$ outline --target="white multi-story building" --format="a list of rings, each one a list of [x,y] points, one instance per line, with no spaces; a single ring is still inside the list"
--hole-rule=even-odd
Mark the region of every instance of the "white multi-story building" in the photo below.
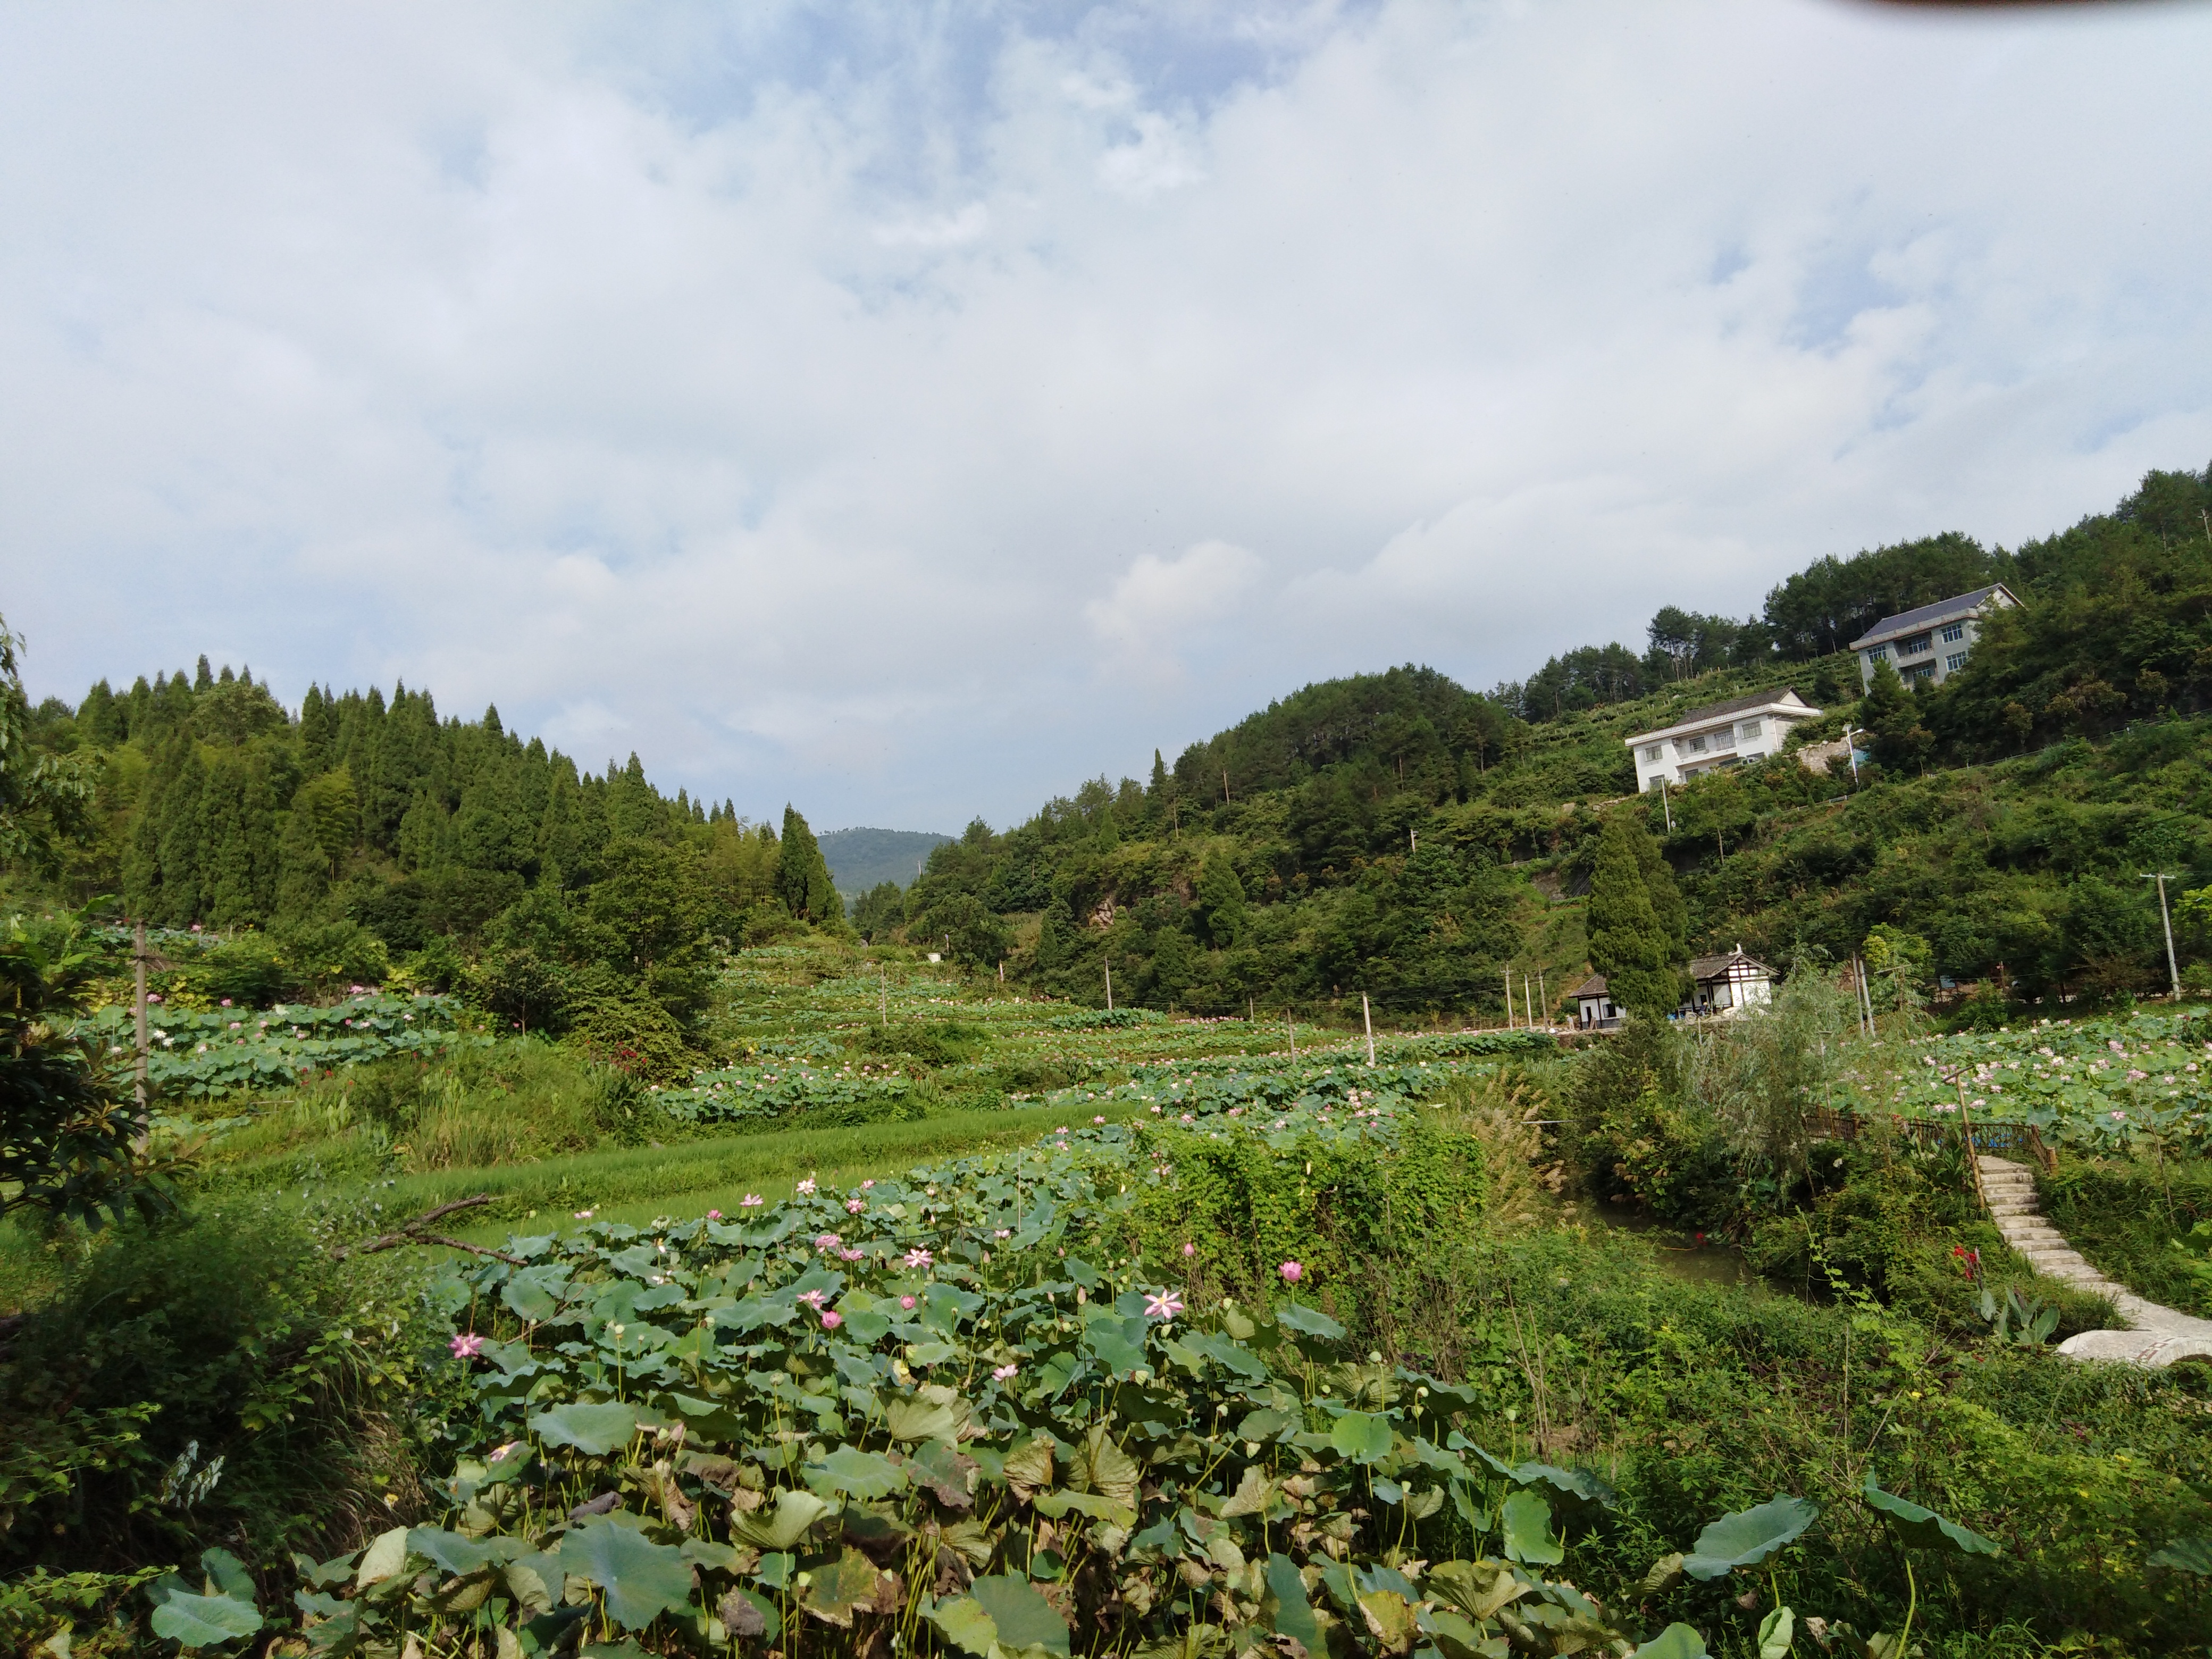
[[[1870,686],[1877,663],[1888,659],[1909,688],[1939,684],[1966,665],[1983,617],[1994,610],[2015,605],[2019,602],[2002,584],[1996,584],[1883,619],[1850,647],[1859,658],[1863,686]]]
[[[1706,771],[1740,765],[1778,753],[1789,730],[1803,721],[1818,718],[1822,711],[1807,705],[1791,689],[1764,691],[1692,711],[1668,727],[1626,738],[1634,760],[1639,792],[1649,792],[1662,782],[1677,784]]]

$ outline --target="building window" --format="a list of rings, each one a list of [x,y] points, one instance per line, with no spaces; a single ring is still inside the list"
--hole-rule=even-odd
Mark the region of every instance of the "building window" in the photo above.
[[[1659,744],[1651,744],[1645,749],[1644,757],[1647,762],[1657,762],[1662,758],[1663,746]]]
[[[1869,662],[1880,662],[1888,659],[1888,647],[1885,644],[1879,644],[1869,647],[1866,653]]]
[[[1904,641],[1900,647],[1900,654],[1906,655],[1917,654],[1928,652],[1933,647],[1930,636],[1923,634]]]
[[[1755,719],[1741,723],[1739,729],[1739,737],[1747,740],[1756,738],[1761,735],[1763,727],[1761,720]]]
[[[1946,672],[1955,672],[1963,668],[1966,662],[1968,653],[1960,652],[1948,654],[1946,659]]]
[[[1706,738],[1701,734],[1689,738],[1687,745],[1689,752],[1695,754],[1704,753],[1706,749]]]
[[[1960,641],[1965,637],[1965,627],[1963,623],[1954,623],[1945,625],[1942,630],[1942,639],[1948,643],[1955,643]]]

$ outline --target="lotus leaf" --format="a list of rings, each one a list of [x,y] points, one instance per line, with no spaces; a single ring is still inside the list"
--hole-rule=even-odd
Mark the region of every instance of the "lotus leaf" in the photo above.
[[[1682,1558],[1681,1569],[1691,1577],[1705,1582],[1721,1577],[1735,1568],[1758,1565],[1802,1535],[1820,1515],[1819,1506],[1802,1498],[1778,1493],[1771,1500],[1752,1509],[1724,1516],[1704,1528],[1692,1551]]]
[[[1340,1340],[1346,1334],[1346,1328],[1334,1319],[1317,1310],[1294,1302],[1286,1304],[1276,1311],[1275,1319],[1279,1326],[1304,1335],[1331,1340]]]
[[[1394,1589],[1376,1589],[1360,1594],[1356,1600],[1364,1626],[1383,1652],[1395,1655],[1408,1652],[1419,1631],[1413,1607],[1405,1596]]]
[[[969,1592],[994,1624],[1000,1644],[1010,1650],[1039,1645],[1064,1659],[1070,1654],[1070,1632],[1066,1623],[1042,1595],[1029,1582],[1004,1575],[976,1578]]]
[[[1762,1621],[1759,1628],[1757,1654],[1759,1659],[1789,1659],[1794,1640],[1795,1625],[1795,1612],[1788,1607],[1779,1607],[1771,1610]]]
[[[1263,1613],[1276,1634],[1290,1638],[1310,1651],[1321,1646],[1321,1634],[1297,1565],[1288,1557],[1278,1553],[1270,1554],[1265,1565]]]
[[[1137,1463],[1114,1443],[1106,1424],[1097,1424],[1090,1428],[1078,1445],[1070,1464],[1069,1485],[1096,1491],[1121,1504],[1134,1505],[1141,1472]]]
[[[1339,1416],[1329,1432],[1328,1442],[1339,1454],[1357,1463],[1371,1464],[1389,1455],[1395,1441],[1394,1432],[1388,1419],[1376,1414],[1348,1410]]]
[[[896,1576],[882,1571],[865,1552],[848,1546],[836,1561],[813,1570],[805,1593],[804,1606],[811,1615],[829,1624],[849,1629],[855,1611],[888,1611],[896,1605]]]
[[[186,1650],[217,1646],[250,1636],[263,1627],[262,1615],[252,1603],[225,1594],[205,1595],[179,1590],[169,1595],[153,1609],[152,1626],[156,1635],[178,1642]]]
[[[1870,1505],[1881,1513],[1903,1544],[1916,1547],[1948,1549],[1964,1554],[2000,1554],[1997,1544],[1923,1507],[1881,1489],[1871,1470],[1866,1474],[1862,1492]]]
[[[601,1521],[574,1529],[562,1540],[561,1559],[566,1572],[596,1584],[605,1593],[606,1611],[617,1623],[629,1629],[641,1628],[663,1612],[681,1608],[691,1599],[694,1585],[692,1569],[677,1547],[653,1543],[630,1528]]]
[[[1523,1490],[1508,1495],[1500,1511],[1508,1559],[1526,1565],[1553,1565],[1564,1560],[1564,1547],[1553,1532],[1553,1511],[1550,1504],[1536,1492]]]
[[[570,1446],[589,1455],[605,1456],[627,1443],[637,1428],[637,1412],[633,1406],[617,1402],[590,1404],[574,1401],[530,1417],[527,1426],[548,1444]]]
[[[1689,1626],[1678,1623],[1669,1625],[1658,1637],[1636,1649],[1634,1659],[1707,1659],[1708,1650],[1700,1634]]]
[[[805,1473],[811,1484],[862,1498],[883,1498],[906,1486],[905,1473],[880,1455],[864,1452],[850,1445],[840,1446],[820,1462],[808,1465]]]
[[[773,1512],[764,1508],[747,1513],[733,1512],[731,1523],[732,1534],[738,1541],[767,1552],[789,1551],[813,1523],[831,1510],[831,1504],[812,1492],[792,1487],[778,1491]]]
[[[404,1568],[407,1554],[409,1529],[404,1527],[390,1529],[376,1537],[363,1553],[354,1579],[357,1589],[366,1589],[398,1576]]]
[[[1420,1626],[1447,1659],[1490,1659],[1490,1656],[1499,1653],[1504,1645],[1497,1638],[1486,1638],[1477,1627],[1456,1613],[1443,1608],[1433,1608],[1421,1615]]]
[[[974,1597],[966,1595],[939,1600],[926,1616],[948,1640],[981,1659],[985,1659],[999,1639],[996,1624]]]
[[[1040,1437],[1004,1457],[1003,1477],[1018,1495],[1026,1499],[1036,1491],[1050,1487],[1054,1478],[1052,1442]]]
[[[1474,1564],[1455,1560],[1436,1564],[1429,1571],[1425,1583],[1434,1597],[1449,1602],[1478,1622],[1492,1619],[1498,1610],[1529,1592],[1532,1587],[1516,1577],[1509,1568],[1494,1562]]]
[[[1279,1490],[1277,1483],[1268,1479],[1257,1464],[1246,1466],[1236,1490],[1224,1504],[1220,1513],[1224,1518],[1242,1515],[1265,1515]]]
[[[959,1402],[957,1409],[953,1402],[922,1398],[892,1400],[885,1414],[889,1433],[894,1439],[903,1442],[955,1439],[969,1417],[964,1402]]]
[[[218,1546],[202,1551],[199,1559],[204,1576],[215,1592],[249,1603],[255,1601],[258,1594],[252,1576],[240,1560],[230,1552]]]

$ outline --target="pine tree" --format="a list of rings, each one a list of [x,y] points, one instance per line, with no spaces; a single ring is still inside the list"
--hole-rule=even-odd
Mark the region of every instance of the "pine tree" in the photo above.
[[[1587,909],[1590,959],[1595,970],[1606,978],[1609,994],[1615,1002],[1639,1014],[1656,1018],[1671,1012],[1680,1002],[1680,985],[1673,948],[1646,882],[1638,841],[1650,838],[1624,815],[1608,818],[1601,836]]]
[[[1919,721],[1916,703],[1889,661],[1877,663],[1859,709],[1858,724],[1869,735],[1872,757],[1882,767],[1901,771],[1916,769],[1923,762],[1933,743],[1932,734]]]
[[[793,915],[822,925],[843,921],[844,907],[822,853],[805,819],[788,803],[785,811],[776,874],[776,894]]]

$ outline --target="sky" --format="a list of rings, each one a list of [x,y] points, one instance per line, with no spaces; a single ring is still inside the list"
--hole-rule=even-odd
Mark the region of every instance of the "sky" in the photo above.
[[[2212,460],[2212,4],[1925,11],[1842,0],[1048,3],[202,5],[0,6],[0,600],[35,698],[211,660],[247,665],[294,706],[308,684],[428,687],[445,714],[500,713],[596,769],[636,751],[655,782],[773,817],[790,800],[818,827],[1008,825],[1092,775],[1133,774],[1310,681],[1418,660],[1483,690],[1582,642],[1642,639],[1662,604],[1743,615],[1810,559],[1954,528],[2008,547],[2109,507],[2148,470]]]

